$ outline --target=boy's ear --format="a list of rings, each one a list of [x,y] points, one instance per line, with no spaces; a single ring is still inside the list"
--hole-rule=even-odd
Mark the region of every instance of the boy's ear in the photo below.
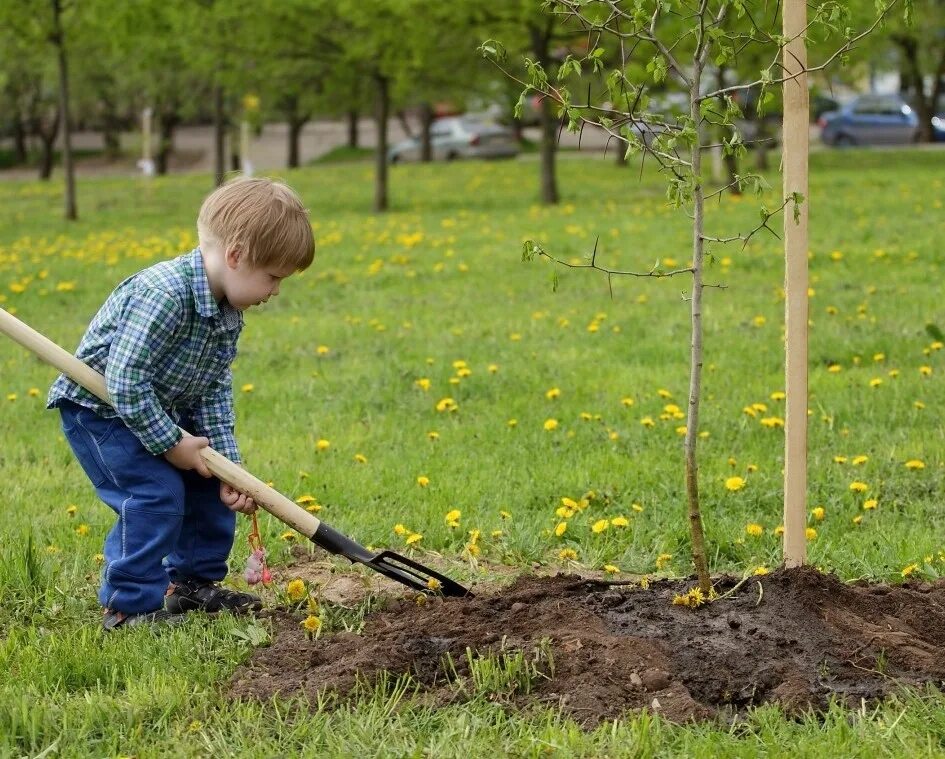
[[[232,269],[236,269],[242,256],[242,250],[238,247],[227,247],[224,255],[227,266]]]

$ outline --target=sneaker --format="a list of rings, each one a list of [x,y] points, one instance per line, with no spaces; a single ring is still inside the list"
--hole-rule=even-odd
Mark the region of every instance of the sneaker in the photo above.
[[[151,612],[131,614],[109,609],[103,609],[103,626],[106,632],[121,627],[133,627],[149,625],[155,627],[172,626],[182,623],[186,617],[182,614],[171,613],[163,609]]]
[[[168,612],[176,614],[199,610],[209,613],[216,613],[222,611],[229,611],[237,614],[262,610],[262,602],[258,596],[248,593],[230,590],[222,587],[218,583],[192,578],[175,580],[165,598],[165,607]]]

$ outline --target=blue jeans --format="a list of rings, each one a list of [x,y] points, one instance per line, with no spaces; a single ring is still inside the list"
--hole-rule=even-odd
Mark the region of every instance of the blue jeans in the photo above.
[[[119,418],[106,419],[89,410],[69,402],[62,402],[60,409],[63,433],[102,501],[116,512],[118,519],[106,538],[103,552],[105,559],[98,599],[104,607],[130,614],[154,611],[162,608],[169,583],[179,578],[193,578],[214,581],[224,579],[235,532],[235,515],[219,499],[219,479],[202,477],[194,472],[178,470],[162,457],[151,455]]]

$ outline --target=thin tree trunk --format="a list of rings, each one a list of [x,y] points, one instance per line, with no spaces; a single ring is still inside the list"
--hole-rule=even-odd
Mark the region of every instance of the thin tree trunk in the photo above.
[[[350,110],[347,114],[347,122],[348,148],[357,148],[359,143],[359,129],[358,125],[359,113],[357,110]]]
[[[697,450],[703,354],[702,299],[703,288],[704,216],[704,192],[700,176],[703,136],[698,98],[701,71],[697,65],[693,75],[691,90],[690,114],[696,129],[696,139],[691,152],[692,172],[696,182],[693,191],[693,265],[691,301],[691,335],[690,380],[685,442],[686,484],[689,522],[692,546],[692,553],[700,588],[707,597],[711,588],[700,507],[698,477]]]
[[[155,158],[155,167],[157,175],[166,175],[169,167],[169,159],[174,149],[174,132],[180,120],[176,109],[161,109],[158,115],[158,126],[159,130],[158,147]]]
[[[288,168],[297,168],[300,164],[300,144],[301,134],[304,127],[308,120],[308,116],[304,115],[291,118],[288,123],[288,149],[287,164]]]
[[[215,185],[219,187],[225,182],[225,141],[226,121],[224,109],[224,94],[222,85],[217,84],[214,89],[214,153]]]
[[[385,212],[388,208],[388,161],[387,157],[388,145],[387,124],[389,116],[389,83],[387,78],[376,73],[374,79],[376,91],[375,96],[375,120],[377,131],[377,146],[375,160],[375,183],[374,212]]]
[[[892,38],[901,48],[913,87],[914,101],[919,122],[919,142],[934,142],[934,132],[931,122],[935,101],[926,97],[924,85],[924,80],[919,59],[919,47],[917,39],[910,35],[896,35]],[[943,53],[937,72],[939,80],[945,68],[945,49]],[[939,89],[937,81],[935,89]]]
[[[28,153],[26,139],[26,130],[24,126],[23,121],[18,112],[14,117],[13,126],[13,135],[14,159],[17,164],[25,164],[28,159]]]
[[[415,135],[403,109],[399,109],[396,113],[397,118],[400,124],[402,129],[407,137],[412,139]]]
[[[541,132],[540,157],[540,187],[542,203],[555,205],[560,200],[556,180],[556,168],[555,164],[557,135],[557,123],[552,112],[552,101],[546,97],[541,100],[540,116]],[[538,61],[550,75],[550,57],[548,48],[554,19],[549,19],[544,29],[540,29],[536,26],[530,26],[532,50]]]
[[[74,168],[71,140],[71,122],[69,108],[70,103],[68,69],[64,37],[61,22],[62,9],[60,0],[51,0],[53,16],[53,42],[56,48],[59,77],[59,106],[62,129],[62,154],[65,179],[64,215],[67,220],[77,220],[77,211]]]
[[[428,102],[421,103],[421,162],[432,162],[433,155],[431,133],[431,128],[434,118],[434,114],[433,109]]]
[[[39,125],[34,131],[39,138],[41,146],[39,165],[39,180],[48,181],[51,177],[53,168],[54,160],[55,139],[58,132],[59,122],[58,110],[53,123],[53,128],[48,131],[44,131]]]

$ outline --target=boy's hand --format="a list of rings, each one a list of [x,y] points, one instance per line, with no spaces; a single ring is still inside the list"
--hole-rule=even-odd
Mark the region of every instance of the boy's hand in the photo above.
[[[249,515],[254,513],[258,508],[253,499],[249,496],[238,491],[226,483],[221,482],[220,493],[220,497],[222,501],[230,510]]]
[[[185,436],[179,443],[164,453],[164,458],[176,468],[184,470],[194,470],[203,477],[210,478],[212,474],[200,454],[201,449],[209,446],[209,439],[205,437]]]

